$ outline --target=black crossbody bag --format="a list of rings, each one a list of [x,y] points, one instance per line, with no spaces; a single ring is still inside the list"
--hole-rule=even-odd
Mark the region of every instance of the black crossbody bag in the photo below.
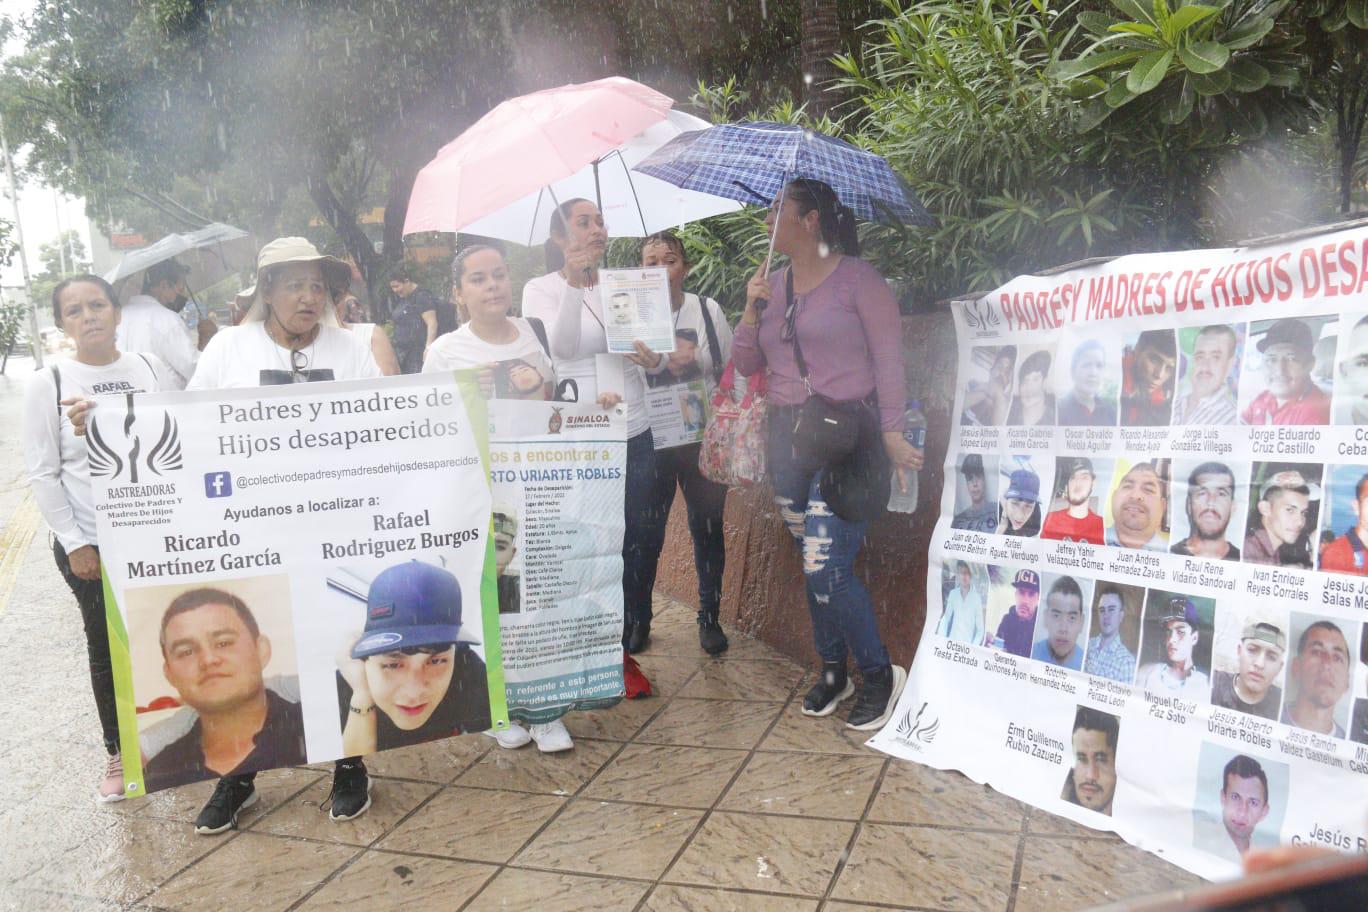
[[[868,404],[862,400],[844,401],[834,400],[813,391],[796,326],[797,311],[791,268],[786,275],[786,290],[785,331],[790,337],[799,373],[809,396],[798,410],[794,430],[794,451],[799,464],[810,467],[831,466],[844,460],[855,451],[860,441],[862,425],[868,421]]]

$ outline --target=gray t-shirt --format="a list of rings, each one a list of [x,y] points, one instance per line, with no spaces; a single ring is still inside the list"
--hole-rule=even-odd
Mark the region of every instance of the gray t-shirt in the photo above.
[[[1281,689],[1275,686],[1270,686],[1263,699],[1256,703],[1249,703],[1243,700],[1235,689],[1234,682],[1235,675],[1227,672],[1215,671],[1213,675],[1213,684],[1211,696],[1212,705],[1234,710],[1272,720],[1276,719],[1281,700]]]

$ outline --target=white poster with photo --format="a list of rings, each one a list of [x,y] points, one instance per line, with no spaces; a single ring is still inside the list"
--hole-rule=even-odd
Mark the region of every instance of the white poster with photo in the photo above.
[[[1123,838],[1207,878],[1234,877],[1249,849],[1280,844],[1318,844],[1346,852],[1368,852],[1368,228],[1358,228],[1258,247],[1130,256],[1049,276],[1022,276],[982,298],[955,303],[960,373],[939,522],[931,543],[926,624],[906,688],[889,723],[870,744],[893,755],[966,774],[1022,801]]]
[[[503,666],[509,716],[518,722],[535,723],[559,718],[567,709],[591,709],[614,704],[624,695],[622,637],[623,622],[622,563],[626,450],[625,405],[606,411],[592,405],[494,400],[490,402],[490,446],[494,542]]]
[[[634,342],[638,340],[657,353],[669,353],[675,350],[674,329],[668,275],[664,268],[634,268],[624,269],[600,270],[599,275],[608,348],[609,353],[630,354],[635,350]]]
[[[432,374],[377,380],[105,398],[91,415],[88,436],[105,582],[126,784],[131,796],[226,774],[324,761],[479,731],[506,722],[499,648],[484,405],[472,382]]]

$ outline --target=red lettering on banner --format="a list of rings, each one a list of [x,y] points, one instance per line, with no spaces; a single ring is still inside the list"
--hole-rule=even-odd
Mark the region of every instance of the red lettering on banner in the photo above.
[[[1351,256],[1356,244],[1352,241],[1343,241],[1338,248],[1338,255],[1339,268],[1344,277],[1339,289],[1339,294],[1350,295],[1355,293],[1359,284],[1359,274],[1358,265]]]
[[[1299,258],[1299,270],[1303,286],[1302,298],[1316,297],[1320,289],[1320,280],[1315,251],[1311,249],[1302,249]],[[1307,270],[1308,262],[1311,271],[1309,276]]]
[[[1339,288],[1333,284],[1336,265],[1332,255],[1335,249],[1335,244],[1325,244],[1320,249],[1320,264],[1323,270],[1323,277],[1324,293],[1327,298],[1339,295]]]
[[[1294,284],[1287,265],[1292,256],[1290,252],[1284,252],[1277,257],[1273,267],[1276,289],[1276,296],[1279,301],[1286,301],[1290,299],[1294,290]]]
[[[1357,271],[1358,277],[1358,283],[1354,293],[1361,294],[1368,289],[1368,243],[1360,242],[1360,258]]]

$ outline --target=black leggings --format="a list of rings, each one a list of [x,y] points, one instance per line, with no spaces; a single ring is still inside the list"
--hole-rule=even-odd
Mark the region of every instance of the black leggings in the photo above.
[[[677,486],[683,492],[693,546],[696,573],[698,578],[700,611],[715,618],[720,607],[725,557],[723,517],[728,488],[704,477],[699,468],[700,445],[692,444],[655,451],[656,484],[654,490],[655,501],[654,508],[667,517],[675,498]]]
[[[119,751],[118,722],[102,579],[98,577],[92,580],[81,579],[72,572],[68,554],[54,537],[52,542],[54,558],[59,571],[76,598],[81,612],[86,638],[91,683],[106,749],[111,756]]]

